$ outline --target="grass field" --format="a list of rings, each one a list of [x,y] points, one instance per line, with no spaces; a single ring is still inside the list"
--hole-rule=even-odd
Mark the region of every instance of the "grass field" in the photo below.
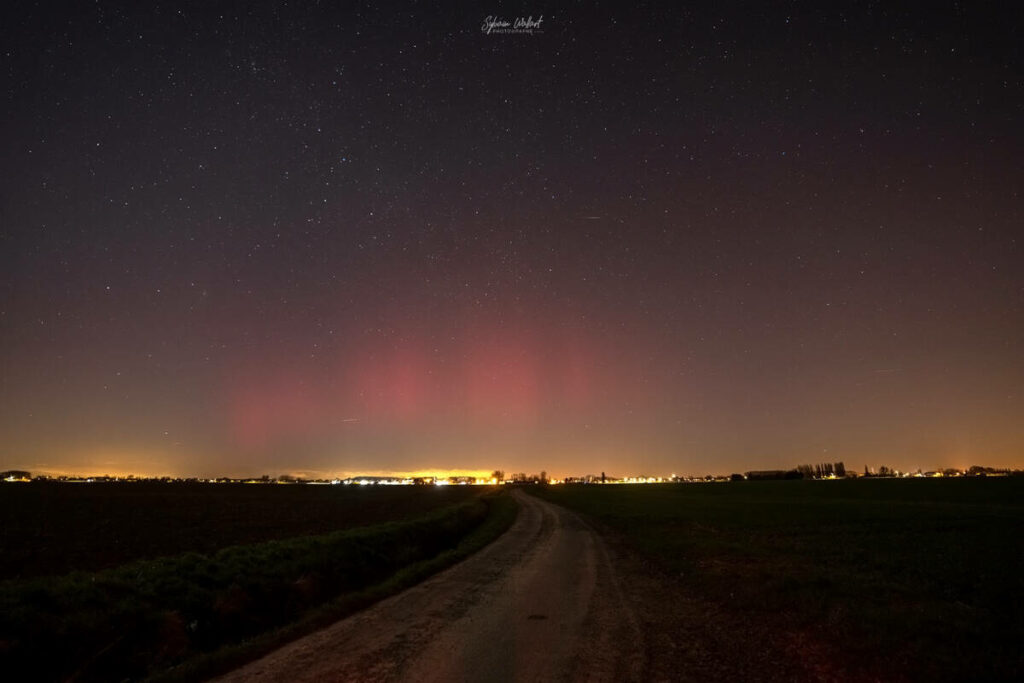
[[[0,581],[0,669],[12,680],[137,680],[157,674],[190,681],[221,671],[409,585],[471,553],[500,534],[515,518],[515,505],[509,496],[476,487],[376,487],[354,488],[253,486],[243,489],[215,486],[231,505],[193,487],[127,491],[138,485],[122,484],[123,490],[110,491],[103,510],[120,509],[127,519],[112,519],[94,512],[91,518],[132,536],[141,520],[160,520],[147,533],[166,533],[172,542],[156,546],[158,557],[139,559],[111,568]],[[174,518],[161,520],[159,511],[173,511],[175,499],[187,510],[203,509],[206,524],[184,533],[173,528]],[[298,531],[303,535],[256,543],[225,546],[226,532],[234,527],[277,537]],[[303,524],[297,512],[285,510],[288,503],[306,511],[323,509],[333,516]],[[109,562],[109,538],[99,551],[81,555],[93,563]],[[188,547],[191,538],[192,547],[213,547],[212,551],[168,554],[168,549]],[[54,495],[92,498],[77,485]],[[310,535],[309,531],[328,523],[338,530]],[[246,522],[240,508],[261,519],[256,524]],[[128,501],[135,506],[153,505],[133,516]],[[392,519],[365,527],[366,520]],[[79,519],[70,525],[88,526]]]
[[[106,483],[78,484],[34,482],[30,484],[0,484],[0,580],[111,568],[131,561],[190,552],[211,553],[228,546],[323,533],[401,519],[467,500],[480,492],[476,487],[457,486],[389,487],[167,483]]]
[[[536,487],[537,495],[582,512],[650,562],[661,576],[742,619],[809,635],[815,644],[803,656],[828,656],[831,669],[853,679],[908,680],[1021,680],[1023,674],[1021,649],[1024,642],[1024,478],[999,479],[741,482],[681,485]]]

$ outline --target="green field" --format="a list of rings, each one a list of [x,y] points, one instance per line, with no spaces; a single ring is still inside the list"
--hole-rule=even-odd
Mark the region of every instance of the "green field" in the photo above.
[[[535,487],[536,495],[581,512],[626,547],[647,560],[661,578],[715,604],[724,613],[748,622],[810,635],[816,656],[827,653],[830,668],[843,678],[894,680],[1021,680],[1024,675],[1021,652],[1024,641],[1024,478],[977,479],[790,481],[649,485]]]
[[[477,487],[360,487],[173,485],[116,484],[89,490],[88,486],[66,484],[40,488],[29,485],[5,486],[0,494],[15,492],[31,513],[53,516],[53,510],[43,510],[39,492],[60,500],[70,528],[115,529],[129,539],[152,534],[155,542],[130,562],[98,571],[85,570],[110,564],[118,535],[108,533],[96,538],[95,548],[63,529],[61,538],[83,559],[80,570],[57,576],[44,570],[31,577],[0,581],[0,667],[7,680],[138,680],[155,675],[188,681],[221,672],[414,583],[482,547],[512,524],[517,509],[509,496]],[[49,543],[33,548],[30,528],[39,522],[16,515],[12,519],[22,534],[6,533],[29,547],[17,549],[20,557],[32,557],[33,552],[68,563]],[[277,539],[239,545],[227,543],[232,533]],[[204,523],[176,529],[176,520],[200,514]],[[316,518],[304,519],[312,510],[322,513]]]

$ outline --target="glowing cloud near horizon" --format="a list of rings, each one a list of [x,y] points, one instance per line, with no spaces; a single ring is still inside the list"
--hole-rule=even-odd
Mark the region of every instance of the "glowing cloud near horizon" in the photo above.
[[[229,432],[232,445],[252,450],[303,437],[323,437],[341,431],[388,428],[399,431],[433,428],[442,423],[457,429],[476,427],[535,428],[545,415],[578,416],[595,407],[595,395],[616,380],[599,368],[597,346],[580,335],[541,341],[536,335],[495,329],[473,332],[464,343],[441,346],[416,338],[343,351],[325,365],[332,369],[326,374],[312,365],[283,358],[275,362],[255,358],[235,368],[226,388]]]

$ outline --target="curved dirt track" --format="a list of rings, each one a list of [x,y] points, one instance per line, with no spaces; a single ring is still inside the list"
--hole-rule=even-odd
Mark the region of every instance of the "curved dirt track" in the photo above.
[[[406,591],[288,645],[217,680],[224,681],[549,681],[640,680],[644,650],[637,621],[619,589],[606,547],[600,537],[570,511],[515,490],[521,509],[515,524],[503,536],[476,555]]]

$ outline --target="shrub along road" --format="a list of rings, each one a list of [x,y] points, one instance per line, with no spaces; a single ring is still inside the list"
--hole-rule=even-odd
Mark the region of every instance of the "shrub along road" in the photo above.
[[[296,641],[224,677],[220,681],[408,680],[427,681],[640,680],[644,650],[637,620],[623,596],[603,540],[572,512],[517,491],[513,492],[522,508],[515,524],[505,535],[476,555],[409,590],[316,633]]]
[[[140,680],[150,675],[184,681],[223,671],[285,639],[323,625],[451,565],[497,537],[513,523],[515,503],[506,497],[484,495],[413,518],[322,534],[224,548],[210,555],[195,553],[138,561],[96,573],[76,572],[64,576],[0,582],[0,668],[10,680],[69,680],[82,681]]]

